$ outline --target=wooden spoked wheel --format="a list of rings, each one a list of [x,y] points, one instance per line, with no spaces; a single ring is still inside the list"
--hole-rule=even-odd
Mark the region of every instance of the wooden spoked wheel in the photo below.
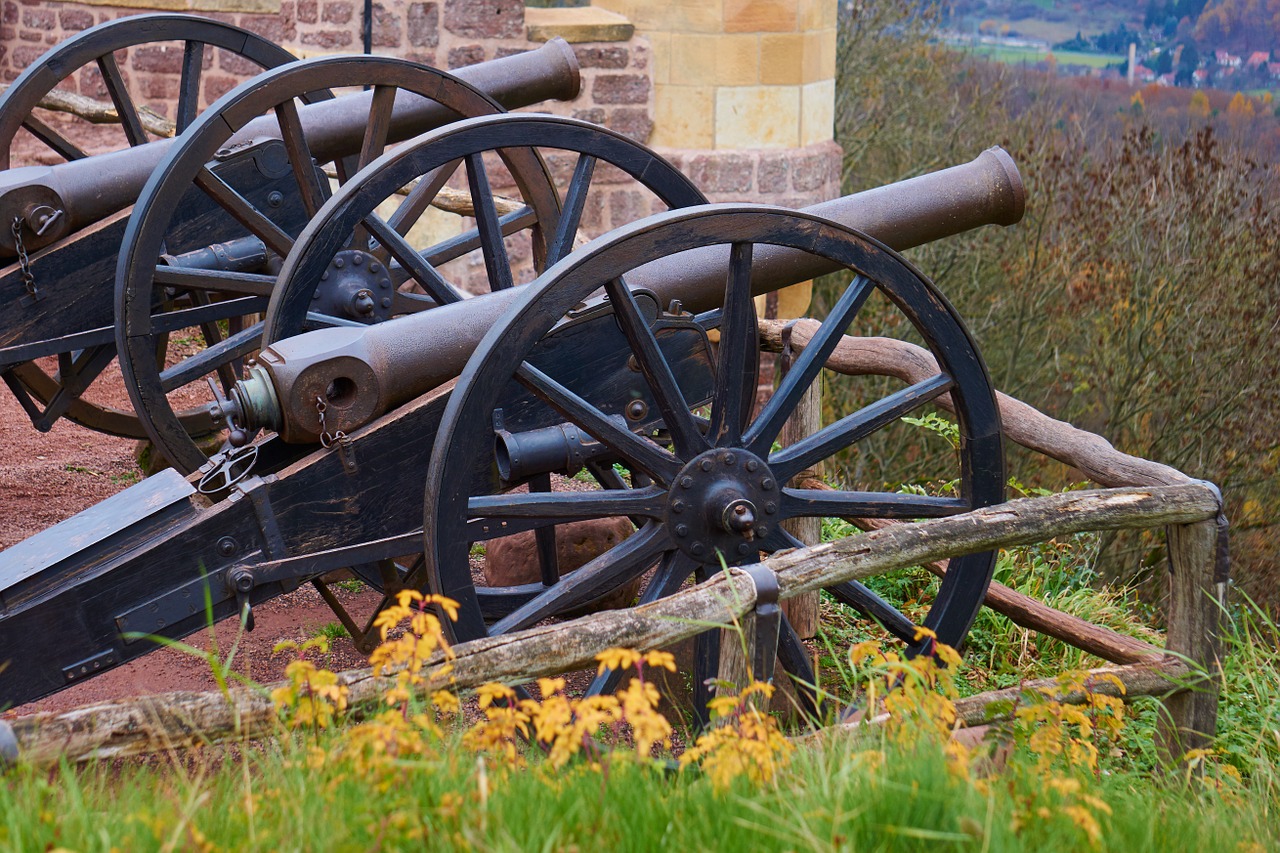
[[[138,200],[128,227],[116,280],[117,344],[130,395],[147,434],[178,469],[191,472],[206,459],[181,425],[176,411],[196,400],[214,401],[212,392],[202,386],[205,377],[216,376],[225,391],[243,374],[244,359],[261,346],[262,319],[277,281],[275,272],[293,247],[295,236],[332,194],[328,166],[340,182],[381,155],[386,147],[423,129],[404,119],[397,102],[423,108],[443,120],[503,112],[494,100],[450,74],[403,60],[380,57],[328,57],[271,70],[227,94],[196,120],[153,174]],[[362,232],[360,242],[351,244],[351,263],[363,276],[351,289],[331,289],[329,301],[311,310],[317,325],[360,325],[430,306],[426,303],[373,295],[387,277],[384,265],[371,251],[370,232]],[[504,165],[526,191],[534,218],[555,217],[556,198],[545,168],[532,152],[516,150],[505,156]],[[370,91],[340,99],[344,114],[319,119],[307,107],[313,91],[364,86]],[[202,253],[211,242],[235,248],[228,254],[245,260],[214,270],[183,262],[192,252]],[[277,141],[268,141],[247,158],[236,154],[260,143],[235,136],[262,115],[270,118]],[[190,347],[158,368],[155,354],[165,337],[185,329]],[[223,161],[235,164],[229,171],[218,171]]]
[[[248,62],[252,68],[269,69],[296,60],[293,54],[256,34],[228,24],[187,15],[151,14],[119,19],[92,27],[60,43],[31,64],[0,95],[0,169],[81,159],[89,154],[140,145],[183,131],[198,114],[206,62],[214,68],[227,61]],[[59,416],[98,431],[130,438],[147,437],[133,412],[83,398],[84,391],[113,360],[114,347],[105,341],[66,356],[59,369],[50,373],[31,360],[10,366],[7,373],[40,408],[32,418],[41,429],[48,429]],[[117,51],[150,50],[165,67],[176,65],[178,90],[176,112],[168,121],[173,129],[165,133],[166,122],[144,108],[145,94],[120,68]],[[212,430],[214,421],[201,409],[180,415],[185,430],[197,435]],[[66,111],[87,107],[102,113],[113,110],[117,120],[92,122]],[[111,288],[111,279],[83,282],[81,286]]]
[[[668,595],[688,579],[800,544],[781,525],[795,517],[913,519],[952,515],[1002,500],[1004,479],[1000,424],[986,368],[960,319],[933,285],[891,250],[849,228],[802,213],[760,207],[715,205],[657,215],[598,239],[547,271],[487,334],[453,390],[432,456],[424,507],[425,576],[413,579],[461,603],[455,631],[460,640],[523,629],[579,606],[640,577],[648,580],[641,602]],[[865,330],[860,314],[871,299],[897,312],[904,334],[925,343],[940,368],[930,379],[887,393],[872,383],[861,406],[788,448],[776,445],[783,425],[810,384],[822,381],[824,363],[844,335]],[[752,294],[752,258],[780,247],[820,256],[841,268],[849,282],[812,339],[758,413],[752,412],[758,345]],[[499,463],[492,414],[515,399],[538,402],[548,420],[565,422],[604,446],[604,461],[620,463],[634,473],[630,489],[525,493],[487,490],[482,472]],[[912,493],[890,488],[820,490],[793,482],[801,472],[847,453],[872,433],[891,428],[945,393],[954,401],[960,441],[955,461],[936,478],[953,486],[940,494]],[[720,332],[713,389],[689,387],[653,332],[663,321],[644,311],[625,278],[648,262],[689,254],[705,280],[708,247],[718,247],[723,308],[698,318]],[[477,588],[467,559],[473,546],[527,530],[553,530],[572,521],[619,516],[632,519],[638,528],[629,538],[563,578],[551,566],[542,583],[511,590]],[[602,287],[627,358],[643,376],[663,429],[633,431],[615,415],[627,402],[603,397],[599,378],[556,356],[556,329],[579,304]],[[859,582],[833,587],[835,597],[874,619],[915,653],[927,647],[915,634],[920,624],[951,645],[960,645],[979,608],[993,571],[994,553],[957,557],[923,616],[904,614]],[[784,623],[779,657],[801,679],[813,679],[793,631]],[[695,685],[715,675],[714,631],[704,637]],[[607,679],[598,679],[592,689],[607,689]],[[894,480],[884,471],[875,481]]]

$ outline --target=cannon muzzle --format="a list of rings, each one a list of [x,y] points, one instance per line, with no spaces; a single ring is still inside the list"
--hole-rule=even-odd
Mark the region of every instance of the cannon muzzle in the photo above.
[[[157,164],[161,162],[175,140],[165,139],[138,146],[52,166],[19,167],[0,172],[0,219],[7,224],[19,219],[25,248],[32,252],[133,204]],[[516,109],[549,100],[570,100],[578,94],[581,82],[576,57],[563,39],[554,39],[535,50],[458,69],[451,73],[493,98],[506,109]],[[372,90],[306,105],[298,111],[312,154],[320,163],[359,152],[368,119]],[[387,141],[399,142],[456,120],[457,116],[440,104],[406,91],[398,92]],[[230,151],[252,141],[281,136],[276,117],[268,115],[250,121],[225,145]],[[0,257],[17,257],[13,237],[6,226],[0,234]]]
[[[242,426],[274,429],[289,443],[319,442],[316,398],[328,399],[326,428],[346,432],[458,376],[483,336],[520,294],[518,290],[501,290],[369,327],[320,329],[278,342],[260,352],[255,376],[236,385],[235,398],[257,402],[235,413]],[[862,231],[899,251],[989,224],[1010,225],[1022,219],[1026,194],[1014,161],[1002,148],[992,148],[964,164],[803,209]],[[631,289],[651,291],[663,307],[678,299],[685,309],[698,312],[720,307],[729,246],[720,244],[645,265],[627,276]],[[775,247],[761,247],[753,260],[752,285],[757,296],[831,272],[834,268],[828,261],[806,253]]]

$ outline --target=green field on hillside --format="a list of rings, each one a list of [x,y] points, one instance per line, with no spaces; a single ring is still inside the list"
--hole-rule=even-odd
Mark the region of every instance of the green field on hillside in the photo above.
[[[1123,62],[1126,58],[1122,55],[1093,53],[1074,51],[1049,51],[1026,48],[1017,48],[982,46],[965,49],[974,54],[1009,64],[1032,63],[1045,61],[1051,52],[1060,65],[1081,65],[1098,68]]]

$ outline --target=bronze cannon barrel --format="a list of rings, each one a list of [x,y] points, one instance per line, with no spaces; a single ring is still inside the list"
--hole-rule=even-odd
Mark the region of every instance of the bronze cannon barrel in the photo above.
[[[498,291],[365,328],[333,328],[313,331],[275,343],[261,352],[252,377],[235,386],[236,407],[248,426],[274,428],[286,441],[306,443],[320,440],[314,431],[316,395],[343,388],[342,405],[330,407],[329,428],[348,431],[459,375],[482,337],[520,294],[519,289]],[[803,209],[862,231],[899,251],[989,224],[1012,225],[1023,216],[1025,193],[1015,162],[1002,148],[990,148],[968,163],[816,205]],[[654,292],[662,306],[678,299],[687,310],[704,311],[720,306],[729,246],[707,247],[643,266],[628,275],[628,286]],[[774,247],[760,247],[753,261],[752,284],[757,296],[833,271],[830,262],[806,253]]]
[[[131,205],[158,163],[162,161],[175,140],[163,139],[143,145],[52,166],[19,167],[0,172],[0,219],[8,223],[21,218],[27,225],[23,241],[30,252]],[[538,49],[457,69],[452,74],[472,85],[509,110],[549,100],[570,100],[578,94],[581,82],[577,61],[570,47],[561,39],[553,39]],[[321,162],[358,152],[367,125],[372,90],[306,105],[298,112],[313,155]],[[458,119],[448,108],[410,92],[400,91],[397,96],[387,141],[399,142]],[[228,141],[228,148],[256,139],[281,137],[276,118],[269,115],[252,120]],[[0,257],[17,256],[7,227],[0,236]],[[32,222],[30,212],[39,209],[62,211],[57,218],[47,223]]]

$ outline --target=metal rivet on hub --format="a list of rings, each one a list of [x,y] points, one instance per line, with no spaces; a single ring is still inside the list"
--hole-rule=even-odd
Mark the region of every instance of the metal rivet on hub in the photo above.
[[[732,466],[736,464],[736,456],[732,453],[728,453],[723,456],[724,465]]]
[[[352,261],[353,265],[358,266],[362,265],[363,259],[362,255],[357,254],[353,256]]]
[[[703,459],[700,464],[700,468],[704,471],[709,471],[712,469],[713,465],[712,461],[709,459]]]
[[[777,509],[776,503],[770,502],[765,504],[765,510],[767,514],[774,514]]]
[[[267,201],[271,207],[277,207],[281,206],[284,200],[283,194],[278,191],[273,191],[268,194]]]
[[[637,421],[643,419],[648,413],[648,405],[642,400],[632,400],[626,407],[626,417],[630,420]]]
[[[381,270],[381,265],[375,261],[371,263],[369,269],[370,273],[375,274],[379,273]]]
[[[327,280],[329,277],[329,272],[327,271],[321,274],[321,280]]]
[[[701,555],[705,549],[703,543],[699,542],[694,542],[690,547],[690,552],[695,555]]]
[[[770,478],[765,478],[761,480],[760,485],[762,489],[767,491],[773,489],[774,485],[774,481]]]
[[[390,288],[391,283],[389,279],[383,278],[378,282],[378,286],[383,289],[387,289]]]
[[[218,540],[216,547],[219,555],[223,557],[230,557],[240,549],[235,539],[229,536],[224,536]]]
[[[770,529],[767,525],[762,524],[756,526],[755,531],[756,536],[762,538],[769,535]]]
[[[689,531],[687,525],[680,524],[676,526],[675,531],[677,536],[682,537],[687,536]]]
[[[342,269],[345,265],[344,259],[340,258],[335,258],[333,262],[334,268],[338,269]]]
[[[679,513],[683,511],[685,507],[685,503],[680,500],[676,500],[672,503],[671,508],[672,512]]]
[[[319,300],[321,295],[319,290],[317,290],[313,295],[313,300]]]
[[[687,477],[682,478],[680,485],[687,490],[693,486],[693,481],[692,477],[685,476]]]
[[[740,555],[746,555],[750,549],[747,543],[743,542],[738,544],[737,550]]]
[[[384,297],[380,303],[383,308],[390,308],[392,303],[392,299],[388,297]]]
[[[748,472],[755,472],[758,468],[758,462],[752,458],[745,463],[745,467]]]

